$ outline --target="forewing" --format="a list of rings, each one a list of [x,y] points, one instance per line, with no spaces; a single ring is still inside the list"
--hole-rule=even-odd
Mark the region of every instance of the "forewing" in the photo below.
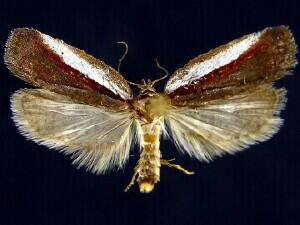
[[[13,118],[22,134],[28,138],[54,149],[61,149],[64,153],[72,155],[74,162],[80,166],[84,165],[93,172],[98,173],[102,173],[114,167],[121,168],[128,159],[130,147],[134,133],[134,123],[133,116],[128,110],[116,111],[110,111],[106,108],[74,103],[71,98],[42,89],[23,89],[15,93],[11,98],[13,114]]]
[[[24,28],[14,29],[6,44],[4,59],[7,66],[16,76],[36,86],[60,93],[62,92],[60,86],[64,85],[72,88],[79,89],[105,95],[114,99],[123,100],[128,100],[132,99],[132,92],[126,80],[115,70],[101,61],[96,59],[83,51],[69,45],[58,39],[55,39],[36,30]]]
[[[164,90],[172,99],[173,104],[177,105],[181,105],[183,101],[195,98],[198,100],[204,101],[237,94],[258,85],[271,82],[281,78],[287,74],[296,66],[296,46],[292,35],[288,28],[284,26],[277,26],[279,27],[267,28],[259,32],[246,35],[227,44],[212,50],[192,60],[182,68],[178,69],[170,78]]]
[[[185,107],[177,107],[173,106],[166,117],[166,121],[169,129],[169,135],[173,138],[179,149],[188,154],[201,160],[208,161],[225,153],[233,153],[237,151],[242,150],[255,143],[266,140],[276,133],[283,121],[279,116],[280,109],[283,109],[285,101],[285,89],[275,89],[269,85],[262,85],[251,91],[229,97],[225,99],[213,100],[201,106],[193,108]]]

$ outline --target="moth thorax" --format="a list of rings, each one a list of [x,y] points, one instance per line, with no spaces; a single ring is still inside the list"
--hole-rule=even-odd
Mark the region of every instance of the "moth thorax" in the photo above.
[[[155,122],[155,119],[161,119],[164,115],[168,108],[170,103],[168,98],[162,94],[161,94],[156,93],[151,96],[148,96],[144,98],[138,99],[134,101],[133,106],[137,115],[135,116],[141,120],[143,120],[143,123],[151,123]],[[146,132],[147,134],[147,131],[143,132],[145,133]]]

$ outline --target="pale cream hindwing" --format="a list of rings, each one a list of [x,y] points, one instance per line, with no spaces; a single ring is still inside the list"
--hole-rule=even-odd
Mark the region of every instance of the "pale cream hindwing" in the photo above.
[[[169,133],[180,150],[200,160],[208,161],[225,153],[233,153],[237,151],[242,150],[251,145],[268,139],[277,132],[283,120],[279,117],[279,112],[284,108],[286,91],[283,89],[276,89],[268,85],[257,87],[257,89],[225,99],[209,101],[198,107],[193,109],[189,108],[175,107],[171,109],[166,117],[166,121],[169,129]]]
[[[41,89],[23,89],[15,93],[11,98],[13,114],[13,118],[22,134],[38,143],[45,145],[51,148],[58,149],[67,154],[71,154],[75,164],[85,167],[95,173],[102,173],[114,167],[122,168],[128,158],[131,144],[134,134],[134,122],[132,114],[128,111],[121,111],[117,112],[104,108],[75,103],[66,96],[58,94]]]

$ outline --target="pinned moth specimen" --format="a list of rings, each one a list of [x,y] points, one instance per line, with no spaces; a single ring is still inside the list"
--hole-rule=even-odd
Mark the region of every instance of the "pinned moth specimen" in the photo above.
[[[6,44],[4,59],[8,68],[14,75],[36,87],[35,89],[21,89],[11,96],[11,106],[13,113],[13,119],[21,133],[29,139],[72,156],[74,163],[98,174],[106,172],[113,168],[122,168],[128,161],[132,144],[136,140],[140,148],[140,157],[135,167],[132,179],[126,190],[137,181],[141,192],[150,193],[160,178],[160,167],[164,165],[181,170],[187,174],[193,174],[171,160],[161,159],[160,138],[162,134],[173,139],[179,151],[202,161],[209,161],[226,153],[233,153],[270,138],[276,133],[283,122],[279,115],[286,103],[286,89],[273,87],[273,82],[291,73],[296,64],[296,47],[293,36],[286,26],[277,26],[247,35],[212,50],[193,59],[172,74],[167,82],[163,92],[156,92],[154,85],[158,80],[143,80],[138,84],[139,94],[134,96],[129,85],[134,83],[126,81],[119,72],[101,61],[72,46],[33,29],[21,28],[13,30]],[[166,70],[157,64],[160,69]]]

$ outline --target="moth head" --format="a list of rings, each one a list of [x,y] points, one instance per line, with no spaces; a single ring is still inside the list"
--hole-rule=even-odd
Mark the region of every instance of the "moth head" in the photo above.
[[[164,71],[165,73],[166,74],[162,77],[158,79],[151,81],[151,79],[147,79],[147,81],[144,79],[141,80],[138,84],[128,81],[129,84],[137,86],[140,90],[140,96],[141,94],[150,93],[156,93],[156,89],[154,87],[155,84],[160,81],[168,77],[169,73],[165,68],[160,65],[157,59],[155,59],[156,65],[159,69]]]
[[[156,92],[155,88],[154,87],[155,82],[150,80],[151,79],[147,79],[147,81],[144,79],[142,79],[138,85],[138,87],[140,90],[140,94],[148,92]]]
[[[137,86],[139,89],[139,94],[154,93],[156,92],[156,89],[154,87],[155,82],[150,80],[151,79],[147,79],[147,81],[144,79],[143,79],[139,82],[141,83],[135,83],[128,81],[129,84]]]

